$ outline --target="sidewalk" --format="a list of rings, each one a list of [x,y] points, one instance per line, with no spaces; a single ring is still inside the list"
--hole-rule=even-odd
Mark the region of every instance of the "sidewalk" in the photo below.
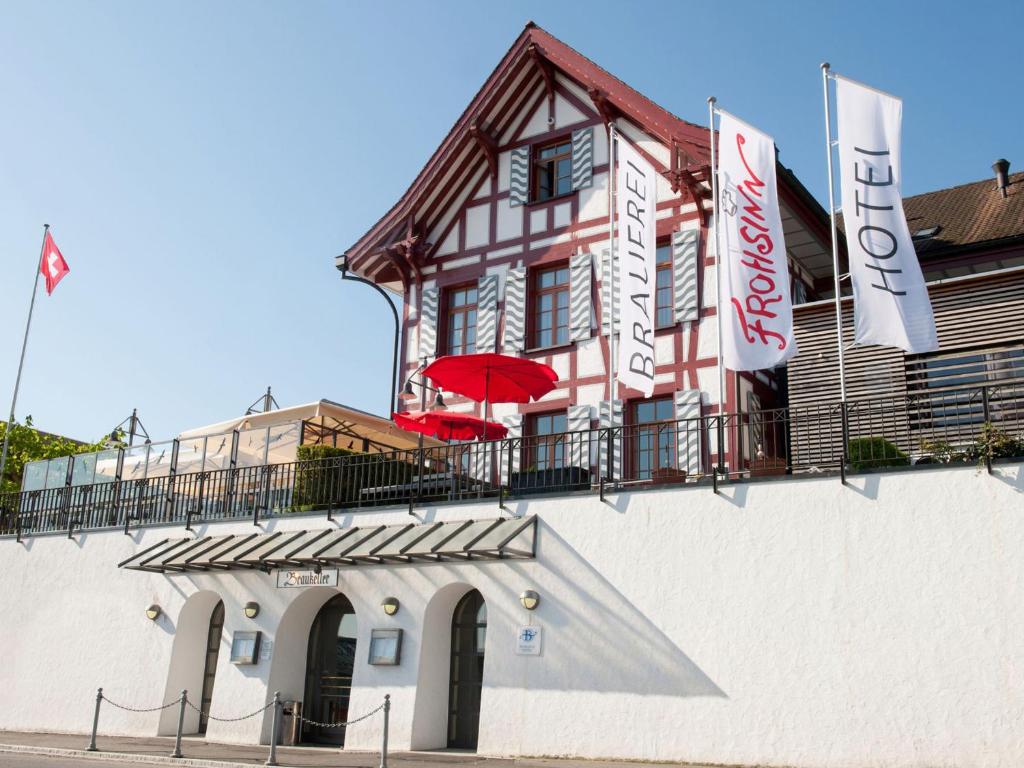
[[[84,752],[89,740],[88,735],[13,732],[0,730],[0,752],[34,754],[140,763],[174,765],[183,768],[223,768],[230,765],[245,768],[264,765],[269,753],[268,746],[250,746],[212,743],[197,737],[185,737],[182,741],[183,759],[169,758],[174,746],[174,737],[97,737],[98,752]],[[489,758],[458,751],[433,751],[429,752],[388,752],[388,768],[635,768],[640,762],[526,758]],[[277,747],[278,764],[286,768],[379,768],[380,752],[355,752],[326,747]],[[709,768],[687,763],[688,768]]]

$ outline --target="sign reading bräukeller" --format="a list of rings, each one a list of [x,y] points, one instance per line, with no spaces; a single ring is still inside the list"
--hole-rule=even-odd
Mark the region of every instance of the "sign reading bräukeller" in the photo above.
[[[276,586],[280,588],[300,588],[312,586],[338,586],[338,569],[323,569],[319,571],[312,569],[307,570],[278,570]]]
[[[620,298],[618,379],[623,385],[639,390],[648,398],[653,393],[655,370],[654,330],[655,326],[656,240],[655,218],[656,198],[656,174],[654,169],[628,141],[618,138],[618,167],[616,180],[618,232],[617,244]]]
[[[775,165],[776,155],[774,139],[719,109],[719,242],[723,259],[720,271],[719,306],[724,312],[722,319],[722,354],[725,367],[736,371],[749,371],[774,368],[789,359],[798,352],[793,330],[789,269],[779,210]]]

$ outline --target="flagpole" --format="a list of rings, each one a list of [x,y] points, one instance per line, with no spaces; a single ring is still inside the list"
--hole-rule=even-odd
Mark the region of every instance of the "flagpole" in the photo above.
[[[10,412],[5,431],[2,449],[0,453],[0,482],[2,482],[3,474],[5,468],[10,438],[14,423],[17,398],[22,374],[30,328],[38,286],[40,271],[45,248],[46,237],[49,225],[44,223],[44,231],[40,251],[40,255],[35,265],[34,285],[25,330]]]
[[[724,438],[725,370],[723,360],[723,331],[722,318],[724,309],[722,303],[722,279],[721,275],[722,253],[719,236],[720,226],[717,157],[714,125],[717,99],[713,96],[708,98],[709,114],[709,126],[711,165],[711,178],[713,205],[716,286],[717,360],[719,376],[718,420],[717,438],[718,456],[717,472],[722,475],[724,468]]]
[[[609,428],[615,426],[614,412],[615,355],[615,343],[614,339],[615,327],[614,305],[615,265],[614,221],[615,209],[615,124],[609,120],[608,132],[609,140],[608,156],[609,164],[608,206],[609,210],[608,233],[609,238],[608,261],[608,279],[606,311],[608,318],[609,339],[608,390],[608,409],[609,417],[608,424]]]
[[[847,454],[848,433],[847,418],[847,396],[845,382],[845,366],[843,340],[841,295],[834,187],[831,117],[828,82],[831,76],[829,63],[824,61],[821,65],[823,84],[823,90],[825,117],[828,183],[830,225],[834,286],[834,294],[838,351],[841,420],[842,428],[842,463],[840,468],[842,479],[845,484],[845,469]]]

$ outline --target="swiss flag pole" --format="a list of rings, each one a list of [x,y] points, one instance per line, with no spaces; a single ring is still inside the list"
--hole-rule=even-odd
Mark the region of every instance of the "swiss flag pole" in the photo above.
[[[49,232],[49,225],[45,223],[43,241],[38,266],[35,271],[33,292],[28,315],[9,417],[5,426],[2,450],[0,454],[0,487],[3,481],[10,436],[15,417],[15,411],[29,333],[39,281],[40,274],[44,276],[46,289],[49,295],[70,270],[65,260]]]

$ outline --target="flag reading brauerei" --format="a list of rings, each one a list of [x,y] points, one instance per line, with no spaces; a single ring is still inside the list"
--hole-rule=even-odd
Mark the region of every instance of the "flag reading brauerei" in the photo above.
[[[617,146],[618,166],[616,181],[618,224],[617,247],[620,300],[619,329],[618,380],[626,386],[640,390],[647,398],[653,393],[655,369],[654,328],[655,319],[656,247],[655,212],[656,202],[656,172],[629,142],[619,138]]]
[[[719,244],[723,253],[719,306],[725,310],[722,320],[722,356],[726,369],[749,371],[772,368],[785,362],[797,352],[793,329],[789,271],[779,209],[775,167],[776,157],[774,139],[719,109]]]
[[[902,107],[900,99],[839,76],[835,76],[842,206],[855,306],[855,343],[894,346],[912,354],[938,349],[934,319],[928,293],[903,211],[901,195],[901,155],[900,151]]]

